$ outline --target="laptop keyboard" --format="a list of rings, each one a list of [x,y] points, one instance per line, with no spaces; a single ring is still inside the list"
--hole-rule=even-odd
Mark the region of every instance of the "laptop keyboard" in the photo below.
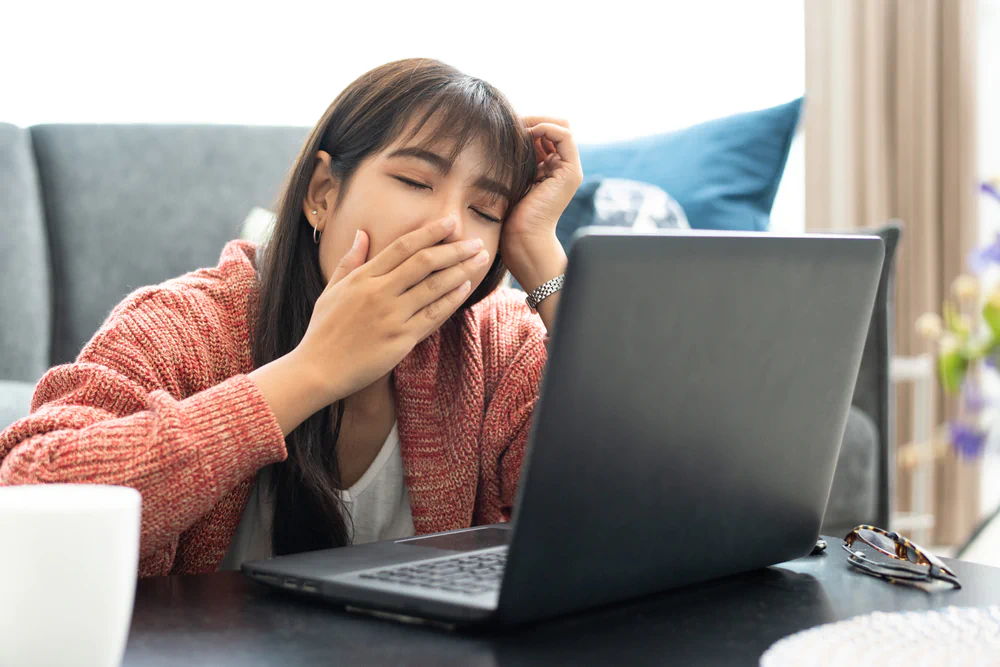
[[[474,595],[495,591],[499,589],[507,554],[505,551],[464,555],[430,562],[417,563],[360,574],[360,578],[389,583],[400,584],[455,593]]]

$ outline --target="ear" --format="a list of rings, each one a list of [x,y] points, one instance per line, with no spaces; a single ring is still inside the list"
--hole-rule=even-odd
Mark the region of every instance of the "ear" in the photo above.
[[[313,169],[302,205],[304,215],[310,224],[322,232],[324,228],[327,218],[332,211],[337,198],[338,184],[331,171],[331,156],[325,151],[321,150],[316,153]]]

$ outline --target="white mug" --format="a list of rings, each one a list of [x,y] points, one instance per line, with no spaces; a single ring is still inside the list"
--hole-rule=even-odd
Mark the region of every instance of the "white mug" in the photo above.
[[[138,569],[141,495],[130,487],[83,484],[39,484],[0,487],[0,664],[4,667],[62,667],[117,667],[121,664],[130,627]]]

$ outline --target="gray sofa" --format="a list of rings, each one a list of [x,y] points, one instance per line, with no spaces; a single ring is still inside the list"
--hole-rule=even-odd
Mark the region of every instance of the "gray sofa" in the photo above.
[[[71,361],[118,301],[134,288],[156,283],[199,267],[214,266],[224,243],[240,234],[241,224],[253,206],[270,206],[306,135],[306,128],[187,125],[42,125],[25,129],[0,123],[0,315],[0,430],[27,413],[34,384],[50,366]],[[889,525],[890,411],[886,373],[889,356],[888,273],[877,306],[824,525],[825,533],[842,534],[861,521]]]

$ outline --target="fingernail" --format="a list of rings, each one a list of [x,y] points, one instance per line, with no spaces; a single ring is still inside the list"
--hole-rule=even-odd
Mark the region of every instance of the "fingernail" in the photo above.
[[[482,265],[486,264],[489,260],[489,254],[485,249],[475,256],[474,261],[475,265]]]
[[[451,231],[455,226],[456,222],[453,217],[449,217],[442,221],[442,228],[446,231]]]
[[[468,293],[471,289],[471,281],[466,280],[460,288],[460,292],[464,294],[464,293]]]
[[[471,253],[479,250],[483,248],[483,243],[481,239],[474,239],[463,242],[462,247],[463,251]]]
[[[356,249],[359,246],[360,242],[361,235],[361,231],[359,228],[356,232],[355,238],[353,244],[352,249]]]

